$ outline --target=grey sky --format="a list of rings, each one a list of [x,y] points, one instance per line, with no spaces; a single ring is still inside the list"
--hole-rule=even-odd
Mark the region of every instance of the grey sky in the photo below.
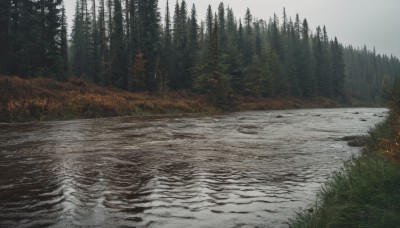
[[[245,13],[246,8],[249,7],[253,15],[260,19],[267,19],[273,16],[274,11],[281,18],[283,7],[286,7],[288,16],[294,17],[297,12],[301,18],[307,18],[313,31],[317,25],[326,25],[330,38],[337,36],[340,42],[347,45],[360,46],[366,45],[370,50],[375,46],[378,53],[392,54],[400,57],[400,0],[224,0],[225,7],[229,5],[232,7],[237,17],[242,17]],[[222,0],[186,0],[190,9],[194,2],[198,12],[199,19],[203,19],[209,3],[215,11]],[[70,24],[72,24],[73,13],[76,0],[65,0]],[[159,6],[163,16],[164,14],[165,5],[167,0],[159,0]],[[172,14],[176,0],[170,0],[170,9]]]

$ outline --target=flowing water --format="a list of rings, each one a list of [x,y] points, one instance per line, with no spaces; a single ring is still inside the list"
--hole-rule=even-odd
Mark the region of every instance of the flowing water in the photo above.
[[[136,118],[132,117],[21,124],[0,124],[0,227],[226,227],[287,227],[286,221],[301,208],[306,209],[312,202],[320,186],[333,171],[339,169],[343,161],[360,152],[360,148],[350,148],[346,142],[337,140],[345,136],[366,135],[368,129],[384,119],[387,109],[318,109],[311,110],[242,112],[218,116],[155,117]]]

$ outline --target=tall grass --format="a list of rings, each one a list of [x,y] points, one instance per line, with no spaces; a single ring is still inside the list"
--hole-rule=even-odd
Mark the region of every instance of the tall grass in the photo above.
[[[290,227],[308,228],[332,227],[387,227],[389,228],[400,227],[400,166],[397,160],[391,156],[387,156],[388,144],[392,144],[396,137],[394,137],[394,129],[395,125],[393,122],[396,118],[392,115],[387,121],[377,126],[370,131],[370,142],[364,153],[359,157],[355,157],[345,163],[342,169],[334,173],[330,179],[321,189],[317,196],[315,204],[311,210],[299,212],[295,218],[290,220]],[[390,148],[391,153],[400,153],[394,148]]]
[[[166,97],[160,97],[145,93],[132,93],[112,88],[107,88],[101,87],[88,83],[76,78],[73,78],[66,82],[60,82],[45,78],[37,78],[29,80],[22,79],[18,77],[12,77],[0,76],[0,122],[36,121],[37,120],[52,120],[105,117],[131,115],[162,114],[193,113],[203,112],[206,113],[214,113],[223,110],[227,110],[231,111],[300,108],[333,107],[337,107],[341,105],[336,102],[327,98],[313,98],[311,99],[290,97],[270,98],[261,98],[234,96],[228,107],[218,107],[209,103],[209,98],[205,95],[181,92],[170,92]]]
[[[194,113],[203,112],[216,112],[215,108],[207,104],[207,99],[203,96],[191,96],[188,94],[172,92],[166,97],[160,97],[146,93],[132,93],[112,88],[106,88],[87,83],[75,78],[71,79],[67,82],[60,82],[44,78],[38,78],[29,80],[25,80],[18,77],[3,77],[0,77],[0,122],[30,121],[35,120],[45,120],[106,117],[130,115],[159,114]]]

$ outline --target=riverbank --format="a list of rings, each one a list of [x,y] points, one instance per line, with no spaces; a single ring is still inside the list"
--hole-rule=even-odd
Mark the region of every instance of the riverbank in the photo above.
[[[360,157],[354,158],[346,162],[341,170],[333,174],[326,184],[322,187],[312,208],[298,213],[296,217],[290,221],[290,227],[308,228],[331,227],[397,227],[400,223],[400,117],[400,113],[396,107],[392,109],[390,117],[384,122],[371,129],[368,143]]]
[[[16,77],[10,77],[0,76],[0,122],[19,122],[76,119],[122,116],[154,115],[163,114],[198,113],[219,113],[224,111],[224,109],[213,105],[208,102],[207,96],[185,92],[169,92],[167,96],[160,97],[146,93],[132,93],[112,88],[106,88],[87,83],[75,78],[65,82],[60,82],[45,78],[39,78],[27,80]],[[320,97],[307,99],[290,97],[282,98],[260,98],[235,96],[229,109],[231,111],[258,110],[285,109],[314,108],[330,108],[343,106],[341,104],[331,99]]]

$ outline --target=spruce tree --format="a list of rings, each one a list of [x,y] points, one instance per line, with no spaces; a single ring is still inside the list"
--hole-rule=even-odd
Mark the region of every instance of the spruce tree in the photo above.
[[[342,47],[338,42],[337,38],[335,37],[334,41],[331,42],[332,56],[332,74],[333,90],[333,94],[335,98],[339,99],[343,99],[344,94],[345,74],[345,67],[343,57],[343,52]]]
[[[164,20],[165,28],[164,26],[163,42],[162,59],[163,65],[166,71],[165,74],[168,75],[174,75],[175,66],[174,64],[175,60],[175,56],[173,51],[172,40],[171,25],[171,21],[169,5],[169,1],[167,0]],[[167,83],[165,80],[164,82],[165,86]]]
[[[105,6],[105,2],[104,0],[100,0],[99,11],[98,16],[99,14],[98,21],[98,33],[99,61],[99,77],[102,85],[108,85],[107,80],[107,69],[106,64],[109,60],[107,59],[108,55],[107,53],[108,51],[107,39],[106,34],[106,21]]]
[[[187,72],[190,75],[187,84],[188,88],[192,88],[193,84],[193,75],[192,70],[195,64],[196,60],[199,56],[198,57],[199,45],[199,41],[198,43],[199,38],[198,35],[199,29],[197,21],[197,13],[195,5],[193,4],[191,12],[189,28],[189,35],[188,56],[188,65],[186,66]]]
[[[84,23],[81,10],[81,2],[82,1],[78,0],[76,2],[74,20],[73,18],[73,23],[71,36],[72,40],[71,39],[72,47],[71,45],[72,57],[72,61],[71,65],[72,73],[78,77],[81,77],[84,72],[83,59],[84,55],[83,51],[84,51],[83,47],[84,39],[84,27],[83,23]]]
[[[63,64],[63,70],[62,68],[63,73],[62,75],[62,79],[66,79],[65,78],[68,72],[69,67],[68,54],[68,42],[67,38],[68,34],[67,26],[68,28],[66,14],[64,4],[63,5],[61,11],[61,21],[60,40],[60,52]]]
[[[219,40],[219,45],[221,48],[221,50],[225,50],[227,44],[226,41],[227,40],[226,33],[226,25],[225,10],[223,2],[222,1],[219,5],[218,10],[218,16]]]
[[[170,50],[171,48],[172,42],[171,27],[170,14],[169,5],[169,1],[167,0],[165,14],[164,20],[165,18],[164,37],[164,49]]]
[[[114,0],[114,6],[113,25],[111,35],[111,42],[110,46],[111,50],[112,77],[112,83],[113,85],[124,89],[128,89],[127,61],[127,59],[123,37],[124,37],[123,27],[123,23],[122,8],[120,0]]]
[[[316,95],[316,82],[315,77],[313,73],[313,60],[310,47],[309,32],[308,22],[305,18],[302,24],[302,37],[301,52],[300,59],[298,59],[299,65],[299,71],[298,69],[299,77],[299,81],[302,89],[303,95],[307,97],[311,97]]]
[[[207,42],[211,42],[210,41],[212,37],[213,25],[213,14],[212,9],[210,4],[207,9],[206,22],[206,27],[207,25],[206,30]]]
[[[252,33],[252,27],[253,17],[251,13],[249,8],[247,8],[246,13],[244,18],[245,24],[246,35],[251,35]]]
[[[242,94],[249,96],[252,96],[259,97],[267,93],[268,93],[265,87],[267,85],[266,80],[267,74],[265,70],[266,70],[265,63],[262,63],[259,55],[254,55],[251,63],[246,70],[245,77],[242,83]]]
[[[253,17],[251,13],[249,8],[247,8],[247,9],[244,20],[245,24],[245,29],[244,27],[245,33],[243,37],[243,55],[244,63],[248,65],[249,64],[251,63],[253,54],[254,45],[253,38],[252,25],[253,21]]]
[[[92,0],[92,11],[91,9],[92,17],[92,22],[91,35],[90,33],[91,39],[90,49],[91,65],[90,74],[94,83],[99,84],[100,82],[100,76],[99,78],[100,70],[100,63],[101,63],[99,43],[100,41],[97,17],[97,15],[96,0]]]
[[[138,10],[141,18],[139,23],[140,23],[140,38],[139,42],[146,59],[146,86],[149,91],[155,91],[155,85],[156,61],[160,53],[160,19],[161,21],[160,13],[158,10],[158,0],[144,0],[138,2],[142,4],[140,4]]]
[[[7,64],[9,60],[8,58],[10,49],[11,41],[10,43],[11,33],[11,0],[5,0],[0,2],[0,74],[4,74],[9,73],[8,68],[8,64]]]

